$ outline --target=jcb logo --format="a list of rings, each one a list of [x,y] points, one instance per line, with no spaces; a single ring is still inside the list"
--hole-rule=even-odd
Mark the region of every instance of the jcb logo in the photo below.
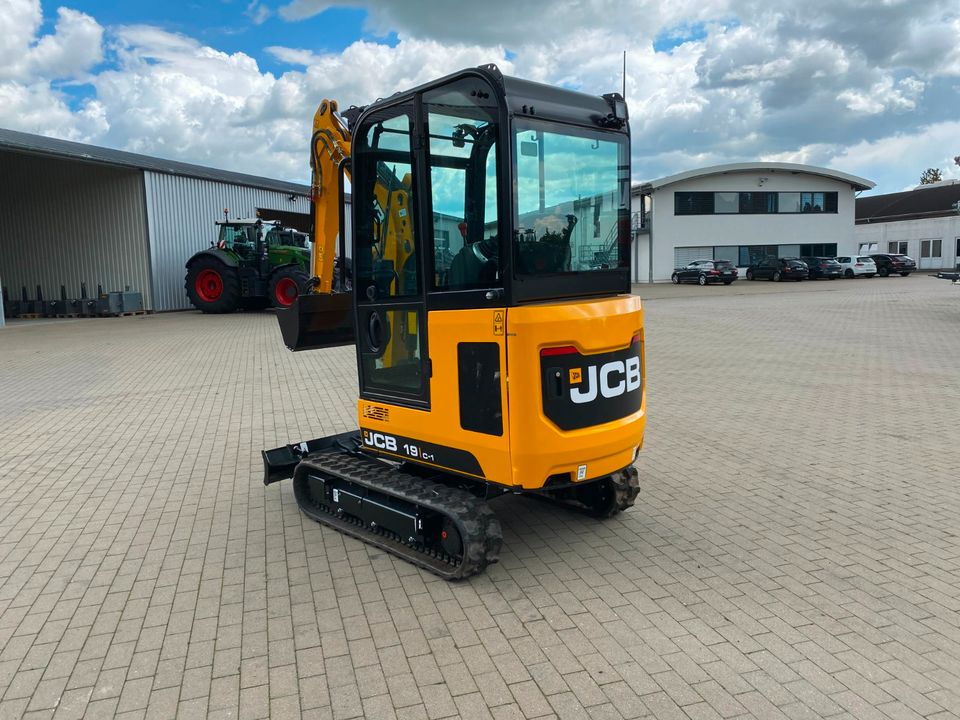
[[[397,451],[397,441],[395,437],[381,433],[363,430],[363,441],[365,445],[393,452]]]
[[[623,361],[619,360],[608,362],[599,367],[593,365],[586,368],[586,378],[585,387],[578,388],[570,387],[570,397],[573,402],[579,404],[589,403],[595,400],[599,394],[605,398],[613,398],[639,389],[641,384],[640,357],[634,356]],[[574,382],[575,372],[578,381],[582,382],[583,374],[580,369],[570,370],[570,381]]]

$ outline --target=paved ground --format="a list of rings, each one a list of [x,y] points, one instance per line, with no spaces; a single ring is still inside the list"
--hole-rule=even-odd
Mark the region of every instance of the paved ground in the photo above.
[[[264,489],[260,482],[259,449],[353,427],[354,355],[349,349],[295,355],[282,351],[271,315],[204,317],[194,314],[12,326],[0,332],[0,717],[298,717],[571,717],[944,718],[960,716],[960,386],[960,291],[923,276],[789,285],[741,282],[731,287],[652,288],[647,306],[649,426],[640,466],[645,488],[635,509],[601,524],[515,496],[494,501],[506,532],[503,559],[484,576],[462,584],[448,584],[300,517],[288,483]]]

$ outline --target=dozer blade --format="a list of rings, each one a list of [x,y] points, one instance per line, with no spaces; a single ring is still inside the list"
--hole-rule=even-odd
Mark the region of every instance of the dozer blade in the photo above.
[[[307,294],[299,296],[287,309],[277,309],[276,313],[284,343],[290,350],[295,351],[350,345],[355,343],[353,307],[353,296],[351,292],[331,294]]]

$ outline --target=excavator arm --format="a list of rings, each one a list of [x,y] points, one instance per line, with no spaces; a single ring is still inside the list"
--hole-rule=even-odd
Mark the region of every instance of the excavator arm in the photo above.
[[[311,279],[309,285],[288,309],[278,309],[277,316],[285,344],[293,351],[351,344],[355,341],[352,307],[352,293],[347,291],[346,277],[335,278],[336,255],[346,258],[343,183],[351,178],[352,135],[338,112],[337,101],[325,99],[314,114],[310,153],[314,252],[311,261]],[[408,262],[415,262],[409,207],[411,176],[398,177],[395,171],[384,163],[379,163],[373,191],[380,219],[374,223],[372,280],[382,287],[383,295],[406,293]],[[409,352],[401,341],[416,336],[416,319],[399,314],[394,320],[393,337],[385,352],[392,362]],[[346,261],[341,261],[340,272],[346,273]]]
[[[315,113],[310,152],[312,176],[313,253],[311,263],[311,278],[308,285],[288,308],[277,308],[277,317],[284,343],[291,351],[304,350],[353,344],[355,340],[352,292],[335,292],[334,271],[338,245],[342,248],[341,255],[345,255],[343,182],[350,178],[351,134],[339,115],[336,101],[324,100]],[[342,281],[338,290],[345,290],[347,285]],[[345,272],[346,262],[342,261],[341,272]]]
[[[323,294],[332,294],[334,286],[334,263],[338,242],[343,231],[341,224],[343,208],[341,183],[344,177],[350,179],[349,163],[352,141],[351,134],[339,115],[337,101],[324,99],[314,115],[311,143],[311,189],[314,249],[311,272],[315,282],[314,291]]]

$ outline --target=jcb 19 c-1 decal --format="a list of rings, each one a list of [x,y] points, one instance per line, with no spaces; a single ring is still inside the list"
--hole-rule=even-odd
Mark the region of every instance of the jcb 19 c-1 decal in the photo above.
[[[628,416],[640,409],[642,402],[642,356],[639,336],[635,336],[628,347],[606,353],[583,355],[571,346],[541,350],[542,393],[544,414],[561,429],[570,430],[602,424]]]
[[[475,456],[464,450],[458,449],[379,431],[360,428],[362,445],[365,450],[384,455],[396,460],[406,460],[421,464],[443,468],[476,478],[484,478],[483,471]]]

